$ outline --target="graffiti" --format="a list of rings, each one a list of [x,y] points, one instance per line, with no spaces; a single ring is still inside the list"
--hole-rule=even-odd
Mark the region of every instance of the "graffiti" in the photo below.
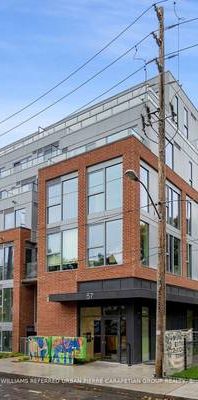
[[[75,358],[81,359],[86,358],[86,350],[85,348],[86,342],[83,338],[75,337],[71,338],[65,337],[52,337],[51,361],[53,363],[63,364],[65,365],[69,364],[73,364]]]
[[[166,330],[164,343],[165,349],[164,368],[167,374],[170,374],[176,371],[180,371],[184,369],[184,338],[188,341],[192,341],[192,330],[180,330],[174,331],[169,330],[171,331],[167,331]],[[192,351],[189,349],[187,349],[187,362],[189,366],[192,361]]]
[[[70,365],[74,363],[74,359],[85,360],[86,358],[87,351],[86,347],[87,341],[85,337],[75,337],[53,336],[51,337],[29,337],[29,353],[31,361],[47,362],[51,362],[57,364]]]
[[[34,336],[28,338],[29,346],[29,351],[30,359],[33,361],[49,362],[49,338],[47,337],[40,337]]]

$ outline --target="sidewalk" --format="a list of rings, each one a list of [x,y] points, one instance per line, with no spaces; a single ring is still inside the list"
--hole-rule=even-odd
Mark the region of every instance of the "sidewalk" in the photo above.
[[[0,359],[0,372],[42,378],[47,378],[52,381],[68,382],[72,383],[91,384],[95,386],[112,387],[121,389],[132,390],[155,394],[161,394],[182,397],[190,399],[198,399],[198,382],[190,382],[165,380],[159,381],[153,379],[154,367],[150,365],[134,365],[130,367],[126,366],[128,365],[98,361],[83,365],[65,366],[61,365],[43,364],[28,362],[17,362],[12,358],[7,359]]]

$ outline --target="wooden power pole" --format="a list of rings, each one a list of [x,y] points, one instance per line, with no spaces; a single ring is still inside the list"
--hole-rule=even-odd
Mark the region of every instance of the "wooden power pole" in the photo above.
[[[155,36],[159,49],[159,57],[157,61],[159,72],[159,133],[158,131],[159,139],[158,172],[158,180],[159,214],[160,216],[158,228],[158,246],[159,250],[157,276],[157,292],[156,315],[156,350],[155,373],[156,377],[161,378],[163,375],[164,351],[164,338],[166,327],[166,280],[165,282],[166,274],[166,195],[165,150],[165,92],[164,94],[165,86],[164,55],[164,7],[155,7],[155,8],[159,22],[159,37]]]

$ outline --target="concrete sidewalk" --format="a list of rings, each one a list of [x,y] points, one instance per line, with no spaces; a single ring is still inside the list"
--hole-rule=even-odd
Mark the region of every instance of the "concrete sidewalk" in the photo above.
[[[67,366],[59,365],[32,363],[34,362],[17,362],[12,358],[7,359],[0,359],[0,372],[41,378],[56,382],[58,381],[68,383],[90,384],[95,386],[112,387],[122,389],[139,391],[148,393],[168,395],[182,397],[189,399],[198,399],[198,382],[190,382],[170,380],[157,380],[153,378],[154,367],[150,365],[135,365],[128,367],[127,365],[107,362],[98,361],[82,365]]]

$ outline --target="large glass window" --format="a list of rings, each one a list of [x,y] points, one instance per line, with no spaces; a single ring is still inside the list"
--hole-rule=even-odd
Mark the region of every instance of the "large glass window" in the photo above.
[[[107,222],[106,225],[106,263],[107,265],[116,264],[121,264],[122,262],[122,222],[121,220],[117,220],[115,221]]]
[[[49,272],[56,271],[60,270],[73,269],[77,268],[78,264],[78,232],[77,228],[73,229],[70,229],[62,232],[50,234],[48,235],[47,244],[47,268]]]
[[[69,229],[71,230],[64,231],[63,234],[62,254],[62,269],[72,269],[77,268],[78,264],[78,230],[76,229]]]
[[[178,229],[180,228],[180,194],[175,191],[175,190],[168,186],[167,185],[166,192],[167,193],[166,200],[166,213],[167,223],[173,226]]]
[[[3,288],[2,290],[1,288],[0,299],[0,321],[3,322],[12,322],[12,316],[13,298],[13,289],[11,288]]]
[[[192,233],[192,204],[188,199],[186,202],[186,234],[191,235]]]
[[[88,256],[89,266],[109,265],[118,264],[122,264],[122,220],[117,220],[113,221],[110,221],[99,224],[89,225],[89,237]]]
[[[14,262],[13,257],[13,246],[7,246],[5,245],[0,247],[0,280],[6,280],[13,279],[13,266]]]
[[[57,233],[53,234],[49,234],[47,238],[47,261],[48,271],[55,271],[60,270],[61,260],[61,235],[60,233]]]
[[[120,208],[122,204],[122,183],[121,185],[122,179],[122,164],[116,164],[118,165],[111,166],[107,168],[106,169],[106,209],[109,210]]]
[[[94,213],[101,212],[106,210],[110,210],[118,208],[121,208],[122,204],[122,164],[120,163],[110,166],[108,166],[92,172],[89,172],[88,177],[88,210],[89,214]]]
[[[16,227],[25,226],[26,226],[26,209],[24,208],[22,209],[16,210],[15,213],[15,219]]]
[[[47,214],[47,223],[50,223],[48,224],[59,222],[61,219],[61,183],[59,182],[55,182],[57,183],[51,183],[48,185],[47,196],[48,211]]]
[[[1,247],[0,248],[0,280],[3,280],[3,276],[4,264],[4,250],[3,246]]]
[[[4,288],[3,291],[3,322],[11,322],[12,320],[12,310],[13,298],[12,300],[13,293],[13,289],[11,288]]]
[[[78,210],[78,178],[72,178],[66,180],[62,182],[54,182],[49,183],[47,190],[48,190],[47,217],[47,223],[50,224],[59,223],[63,220],[65,221],[72,218],[77,218]]]
[[[0,230],[1,232],[4,228],[4,219],[3,212],[0,212]]]
[[[178,275],[181,275],[181,250],[180,239],[168,234],[166,238],[166,266],[167,272]]]
[[[172,101],[173,111],[173,119],[176,125],[178,125],[179,121],[179,100],[177,96],[175,95]]]
[[[149,199],[148,194],[143,185],[140,185],[140,207],[144,210],[148,212],[149,212]],[[142,181],[149,192],[149,171],[145,168],[141,166],[140,167],[140,177],[141,183]]]
[[[185,107],[184,109],[184,134],[187,139],[188,137],[188,111]]]
[[[15,227],[14,210],[7,210],[6,212],[5,210],[4,217],[4,228],[7,229],[11,229]]]
[[[0,351],[7,352],[11,352],[12,348],[12,331],[2,331],[0,337]]]
[[[76,178],[72,178],[74,179],[70,179],[63,182],[63,220],[65,220],[71,218],[77,218],[78,212],[78,179]]]
[[[89,245],[88,254],[89,266],[95,266],[104,265],[104,257],[105,253],[104,244],[105,239],[104,236],[104,224],[102,223],[103,224],[98,224],[90,225],[89,228]]]
[[[189,161],[189,185],[192,186],[193,186],[193,165],[191,161]]]
[[[149,224],[146,223],[142,221],[140,221],[140,256],[141,264],[149,266]]]
[[[105,206],[104,185],[104,179],[105,175],[104,174],[104,169],[100,170],[89,173],[88,178],[88,184],[89,204],[89,214],[97,212],[104,211]]]
[[[12,279],[13,277],[13,247],[11,246],[9,246],[4,248],[4,255],[5,259],[4,264],[4,279]]]
[[[192,278],[192,245],[188,243],[187,242],[186,249],[186,257],[187,273],[187,277]]]

